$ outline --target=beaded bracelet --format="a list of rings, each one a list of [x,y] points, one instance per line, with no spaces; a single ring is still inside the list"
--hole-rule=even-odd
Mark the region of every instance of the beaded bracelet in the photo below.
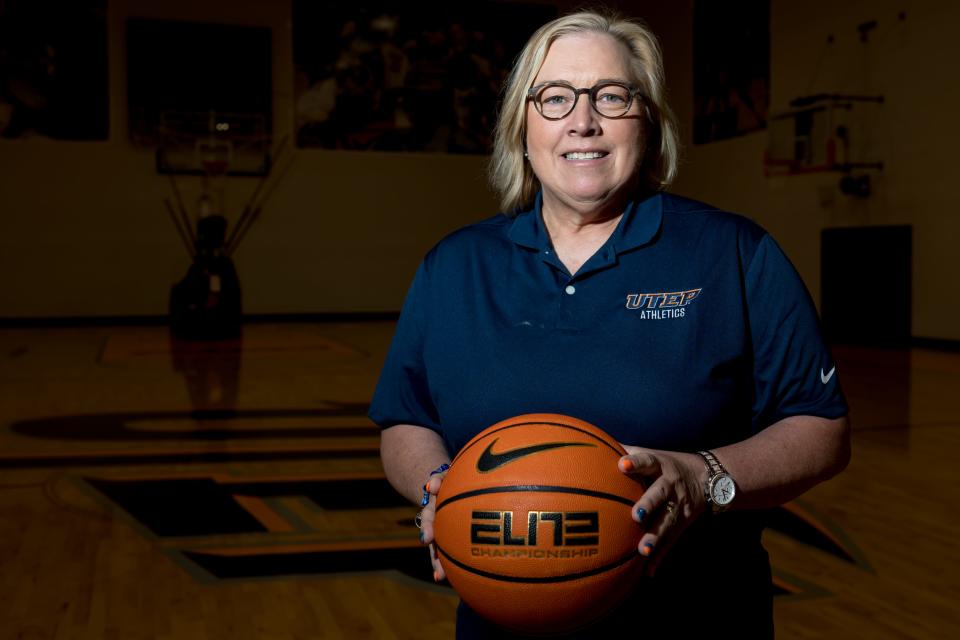
[[[438,467],[434,470],[430,472],[430,478],[435,475],[447,471],[451,466],[447,463],[443,463]],[[429,484],[429,478],[427,483],[424,486],[424,491],[423,496],[421,500],[420,506],[427,506],[429,502],[429,498],[430,494],[427,488]]]

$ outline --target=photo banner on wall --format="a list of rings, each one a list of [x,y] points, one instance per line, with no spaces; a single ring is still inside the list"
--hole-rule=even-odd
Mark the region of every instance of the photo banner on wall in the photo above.
[[[727,139],[766,129],[768,113],[770,74],[770,13],[769,0],[744,0],[734,3],[709,0],[694,0],[694,144],[702,144]]]
[[[501,89],[517,54],[534,30],[556,16],[556,9],[550,5],[490,2],[436,4],[432,3],[362,3],[335,1],[293,0],[293,44],[295,75],[295,116],[298,147],[333,149],[480,154],[489,153]]]
[[[0,3],[0,137],[13,139],[39,137],[61,140],[106,140],[109,134],[107,35],[106,0],[5,0]]]

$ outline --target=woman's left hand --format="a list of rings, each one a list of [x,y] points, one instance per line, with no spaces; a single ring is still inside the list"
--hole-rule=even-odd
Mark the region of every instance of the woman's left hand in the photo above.
[[[703,490],[705,464],[697,454],[655,450],[623,445],[628,454],[620,459],[618,465],[621,472],[642,478],[646,491],[633,508],[633,517],[645,530],[639,544],[638,551],[647,558],[646,575],[652,576],[666,554],[683,532],[707,508]]]

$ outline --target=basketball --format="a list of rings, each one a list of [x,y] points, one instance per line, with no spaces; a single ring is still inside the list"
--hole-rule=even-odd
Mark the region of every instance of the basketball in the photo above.
[[[514,417],[489,427],[470,440],[455,457],[437,495],[434,541],[437,553],[450,584],[473,610],[500,626],[521,633],[539,635],[575,630],[601,617],[625,599],[643,567],[637,549],[641,532],[630,511],[643,492],[643,484],[619,471],[616,463],[625,452],[613,437],[585,421],[557,414],[531,414]]]

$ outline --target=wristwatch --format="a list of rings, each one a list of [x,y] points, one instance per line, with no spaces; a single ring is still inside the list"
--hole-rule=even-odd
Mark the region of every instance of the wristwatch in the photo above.
[[[707,465],[708,475],[704,488],[706,501],[714,514],[722,512],[728,509],[736,495],[736,485],[733,478],[724,468],[711,450],[696,452],[703,458]]]

